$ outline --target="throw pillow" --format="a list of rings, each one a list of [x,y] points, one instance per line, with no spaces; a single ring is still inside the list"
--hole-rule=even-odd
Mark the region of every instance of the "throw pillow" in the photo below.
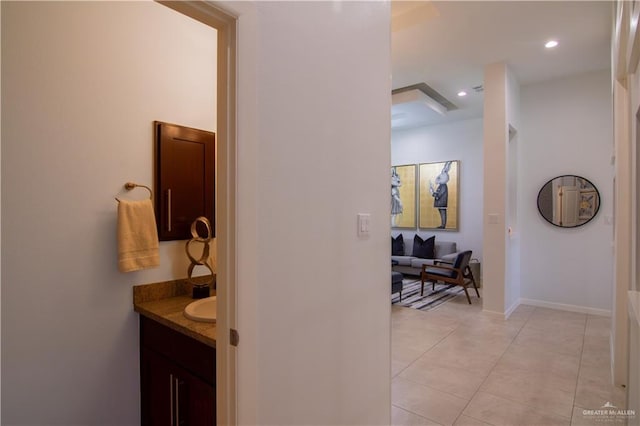
[[[395,238],[391,237],[392,251],[392,255],[395,256],[403,256],[404,254],[404,246],[403,235],[401,234]]]
[[[413,252],[413,256],[426,259],[435,259],[434,247],[435,241],[435,236],[433,236],[424,240],[419,236],[415,235],[414,239]]]

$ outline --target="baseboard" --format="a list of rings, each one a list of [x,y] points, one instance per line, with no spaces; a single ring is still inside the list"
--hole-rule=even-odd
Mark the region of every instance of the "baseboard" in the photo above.
[[[483,309],[483,313],[497,316],[501,319],[507,320],[509,317],[521,303],[521,299],[518,299],[512,306],[503,313],[494,311]]]
[[[620,384],[616,383],[615,376],[615,350],[613,333],[611,331],[609,335],[610,351],[610,374],[613,382],[616,386]]]
[[[482,312],[485,314],[492,315],[499,319],[505,319],[505,314],[500,312],[488,310],[483,308]]]
[[[522,303],[522,299],[517,299],[512,306],[505,311],[504,316],[505,320],[507,320],[510,316],[518,307]]]
[[[611,310],[606,310],[586,307],[574,305],[565,304],[543,301],[531,299],[522,298],[519,300],[519,304],[524,304],[539,307],[562,310],[566,311],[575,312],[608,317],[611,317]]]

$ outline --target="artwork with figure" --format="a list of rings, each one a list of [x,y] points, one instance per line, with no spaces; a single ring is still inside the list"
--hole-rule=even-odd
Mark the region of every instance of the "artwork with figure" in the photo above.
[[[459,161],[448,161],[446,162],[420,164],[419,169],[420,182],[419,183],[419,198],[420,202],[419,227],[426,229],[458,230],[458,207]]]
[[[391,168],[391,223],[394,228],[416,228],[416,165],[403,165],[401,166],[395,166]]]

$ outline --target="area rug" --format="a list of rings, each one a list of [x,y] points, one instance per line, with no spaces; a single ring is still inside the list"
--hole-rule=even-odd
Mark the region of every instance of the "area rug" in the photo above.
[[[399,293],[392,294],[392,304],[405,307],[427,311],[435,308],[450,300],[463,292],[463,287],[449,284],[437,283],[433,291],[431,283],[425,283],[423,296],[420,295],[421,285],[421,281],[413,279],[404,279],[403,283],[402,300],[399,299]]]

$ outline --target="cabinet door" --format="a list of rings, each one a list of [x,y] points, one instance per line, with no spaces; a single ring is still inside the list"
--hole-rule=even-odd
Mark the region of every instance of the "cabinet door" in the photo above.
[[[166,240],[187,239],[191,238],[190,225],[197,217],[205,216],[209,221],[215,234],[214,195],[215,161],[215,133],[162,122],[155,122],[156,142],[156,215],[159,239]],[[200,233],[206,236],[206,231]]]
[[[214,388],[200,379],[181,369],[177,368],[174,372],[176,385],[176,426],[211,426],[216,425],[216,400]]]
[[[211,426],[216,424],[216,403],[215,390],[212,386],[153,351],[143,347],[141,351],[142,369],[141,381],[142,391],[142,425],[155,426]]]
[[[171,364],[162,357],[156,354],[152,351],[142,347],[141,350],[141,424],[144,426],[175,426],[174,416],[172,412],[173,408],[173,393],[172,389],[173,385]]]

